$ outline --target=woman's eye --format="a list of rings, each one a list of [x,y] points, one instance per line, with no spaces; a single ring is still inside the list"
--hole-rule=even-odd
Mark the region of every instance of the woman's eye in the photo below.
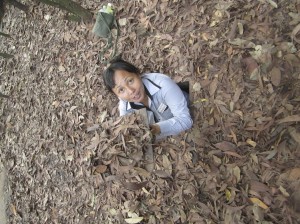
[[[119,88],[119,93],[123,93],[124,91],[124,89],[122,87],[120,90]]]
[[[132,84],[133,83],[133,79],[131,79],[127,82],[130,84]]]

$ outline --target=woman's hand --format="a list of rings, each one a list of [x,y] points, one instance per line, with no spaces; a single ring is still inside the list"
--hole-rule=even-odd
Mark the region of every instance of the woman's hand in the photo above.
[[[156,124],[152,124],[154,125],[150,125],[150,130],[153,135],[159,135],[161,131],[160,128],[160,126]]]

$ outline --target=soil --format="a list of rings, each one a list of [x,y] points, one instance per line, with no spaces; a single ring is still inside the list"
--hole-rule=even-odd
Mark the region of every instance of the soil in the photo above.
[[[214,223],[256,223],[295,224],[300,222],[298,208],[299,203],[300,161],[300,43],[299,39],[300,7],[299,1],[251,0],[222,1],[194,0],[113,1],[120,30],[117,46],[118,53],[123,53],[123,58],[139,67],[142,72],[162,72],[176,81],[190,81],[191,108],[194,122],[192,129],[152,145],[149,130],[138,115],[119,118],[118,113],[118,99],[105,89],[101,76],[113,51],[110,49],[100,56],[108,41],[95,36],[92,31],[97,11],[109,1],[76,1],[95,15],[91,23],[66,21],[66,12],[34,1],[25,1],[29,7],[28,14],[8,5],[3,19],[2,32],[10,34],[11,38],[1,38],[0,52],[11,54],[12,58],[0,60],[0,93],[10,97],[6,99],[0,95],[0,157],[7,171],[8,186],[11,192],[7,212],[8,223]],[[145,157],[145,151],[151,143],[155,158],[149,172],[149,162]],[[112,29],[113,40],[116,40],[116,29]]]
[[[0,223],[5,224],[7,223],[6,213],[7,199],[8,196],[5,190],[6,176],[5,170],[4,170],[2,162],[0,162]]]

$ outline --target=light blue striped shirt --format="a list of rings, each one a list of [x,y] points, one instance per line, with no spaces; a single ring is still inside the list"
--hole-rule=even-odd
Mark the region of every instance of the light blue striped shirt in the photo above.
[[[176,135],[183,131],[191,128],[193,123],[190,114],[187,104],[187,99],[188,95],[185,96],[184,94],[175,82],[169,77],[163,74],[157,73],[150,73],[142,75],[142,81],[149,93],[148,97],[148,101],[149,107],[147,110],[148,119],[150,125],[155,123],[160,126],[161,133],[155,139],[160,139],[172,135]],[[119,106],[120,116],[133,112],[135,109],[132,108],[142,107],[142,104],[136,103],[131,103],[120,99]]]

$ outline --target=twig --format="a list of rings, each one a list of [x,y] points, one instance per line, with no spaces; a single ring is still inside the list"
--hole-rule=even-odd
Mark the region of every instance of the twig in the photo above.
[[[10,4],[23,11],[26,13],[28,12],[28,6],[21,3],[15,0],[5,0],[9,3],[7,4]]]
[[[0,93],[0,97],[7,98],[9,98],[9,96],[4,94]]]
[[[13,55],[5,53],[1,53],[0,51],[0,57],[7,58],[12,58],[13,56]]]
[[[1,32],[0,31],[0,35],[6,37],[10,38],[11,36],[8,34]]]

